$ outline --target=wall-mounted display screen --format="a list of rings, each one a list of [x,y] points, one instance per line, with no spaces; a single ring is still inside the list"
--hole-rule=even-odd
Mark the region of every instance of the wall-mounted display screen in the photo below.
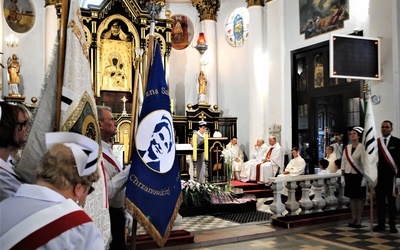
[[[381,80],[380,69],[380,38],[369,38],[347,35],[332,35],[330,41],[330,77],[335,78],[349,78],[354,79],[377,80]]]

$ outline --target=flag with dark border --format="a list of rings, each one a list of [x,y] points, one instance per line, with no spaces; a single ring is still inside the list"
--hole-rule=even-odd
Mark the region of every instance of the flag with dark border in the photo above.
[[[126,189],[126,205],[131,213],[151,237],[162,247],[166,242],[179,209],[181,201],[181,186],[179,168],[175,146],[173,122],[170,110],[170,100],[168,88],[166,83],[159,44],[157,44],[152,65],[150,70],[148,82],[144,97],[141,113],[139,115],[138,124],[134,138],[131,159],[131,167]]]
[[[375,122],[372,106],[371,98],[368,97],[364,105],[365,109],[365,118],[364,131],[363,135],[362,142],[365,148],[365,154],[362,161],[364,168],[364,173],[366,178],[370,185],[375,187],[377,183],[377,174],[378,152],[377,135],[376,131]]]

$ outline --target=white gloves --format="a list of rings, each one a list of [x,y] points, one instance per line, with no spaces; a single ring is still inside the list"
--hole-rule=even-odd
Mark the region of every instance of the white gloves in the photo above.
[[[124,211],[125,222],[125,226],[129,231],[130,232],[132,231],[133,219],[133,218],[126,210],[122,210]]]
[[[361,187],[366,187],[367,183],[366,179],[363,177],[361,184]]]
[[[341,178],[340,181],[342,186],[345,187],[345,180],[344,176],[339,177]]]

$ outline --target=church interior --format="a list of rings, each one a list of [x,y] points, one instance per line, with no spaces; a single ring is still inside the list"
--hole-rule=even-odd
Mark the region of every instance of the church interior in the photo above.
[[[285,166],[292,159],[291,148],[298,147],[307,164],[306,173],[313,174],[319,160],[325,157],[326,146],[334,142],[337,135],[343,136],[343,145],[350,143],[349,131],[355,126],[364,126],[363,101],[369,98],[375,117],[375,127],[379,128],[382,121],[388,120],[393,123],[393,136],[400,137],[400,2],[395,0],[161,0],[155,24],[155,39],[160,46],[166,79],[169,89],[176,144],[188,144],[202,120],[207,123],[210,136],[206,178],[211,183],[227,173],[218,167],[222,150],[235,136],[246,161],[250,159],[256,141],[261,138],[267,142],[270,136],[275,136],[283,151]],[[90,58],[92,86],[97,105],[111,106],[118,130],[113,142],[117,149],[124,150],[130,133],[132,104],[135,91],[132,84],[139,73],[143,75],[147,65],[150,9],[145,8],[149,0],[81,0],[81,10],[87,41],[86,47]],[[310,224],[285,228],[271,226],[271,217],[261,223],[242,224],[214,217],[200,212],[195,216],[183,217],[183,224],[176,229],[193,233],[195,243],[180,246],[167,246],[166,249],[218,249],[225,243],[231,249],[262,249],[280,247],[288,249],[342,249],[369,248],[396,249],[400,235],[374,234],[369,231],[369,214],[365,214],[362,230],[346,228],[348,215],[331,216],[339,220],[322,220],[325,224]],[[0,53],[0,101],[23,103],[33,110],[40,104],[43,84],[54,57],[53,47],[56,42],[59,24],[60,8],[58,0],[18,0],[19,13],[11,13],[11,0],[4,0],[0,7]],[[370,59],[370,47],[353,47],[353,51],[347,51],[358,63],[352,64],[342,60],[335,63],[346,65],[344,74],[335,72],[333,45],[335,36],[361,41],[372,41],[379,44],[373,52],[375,63],[370,71],[358,73],[360,64]],[[248,195],[255,198],[253,206],[259,211],[273,213],[273,218],[281,210],[267,202],[273,197],[273,190],[264,186],[259,193],[249,191]],[[179,156],[182,178],[189,178],[186,152]],[[10,70],[13,59],[18,61],[18,83],[10,82],[13,74]],[[127,154],[121,153],[121,163],[128,164]],[[146,232],[139,228],[138,234]],[[238,180],[233,184],[242,185]]]

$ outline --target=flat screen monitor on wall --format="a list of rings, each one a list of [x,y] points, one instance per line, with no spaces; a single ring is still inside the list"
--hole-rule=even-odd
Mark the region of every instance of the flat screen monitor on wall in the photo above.
[[[347,35],[331,35],[330,42],[330,77],[335,78],[366,79],[364,80],[381,80],[380,69],[380,38],[370,38]]]

